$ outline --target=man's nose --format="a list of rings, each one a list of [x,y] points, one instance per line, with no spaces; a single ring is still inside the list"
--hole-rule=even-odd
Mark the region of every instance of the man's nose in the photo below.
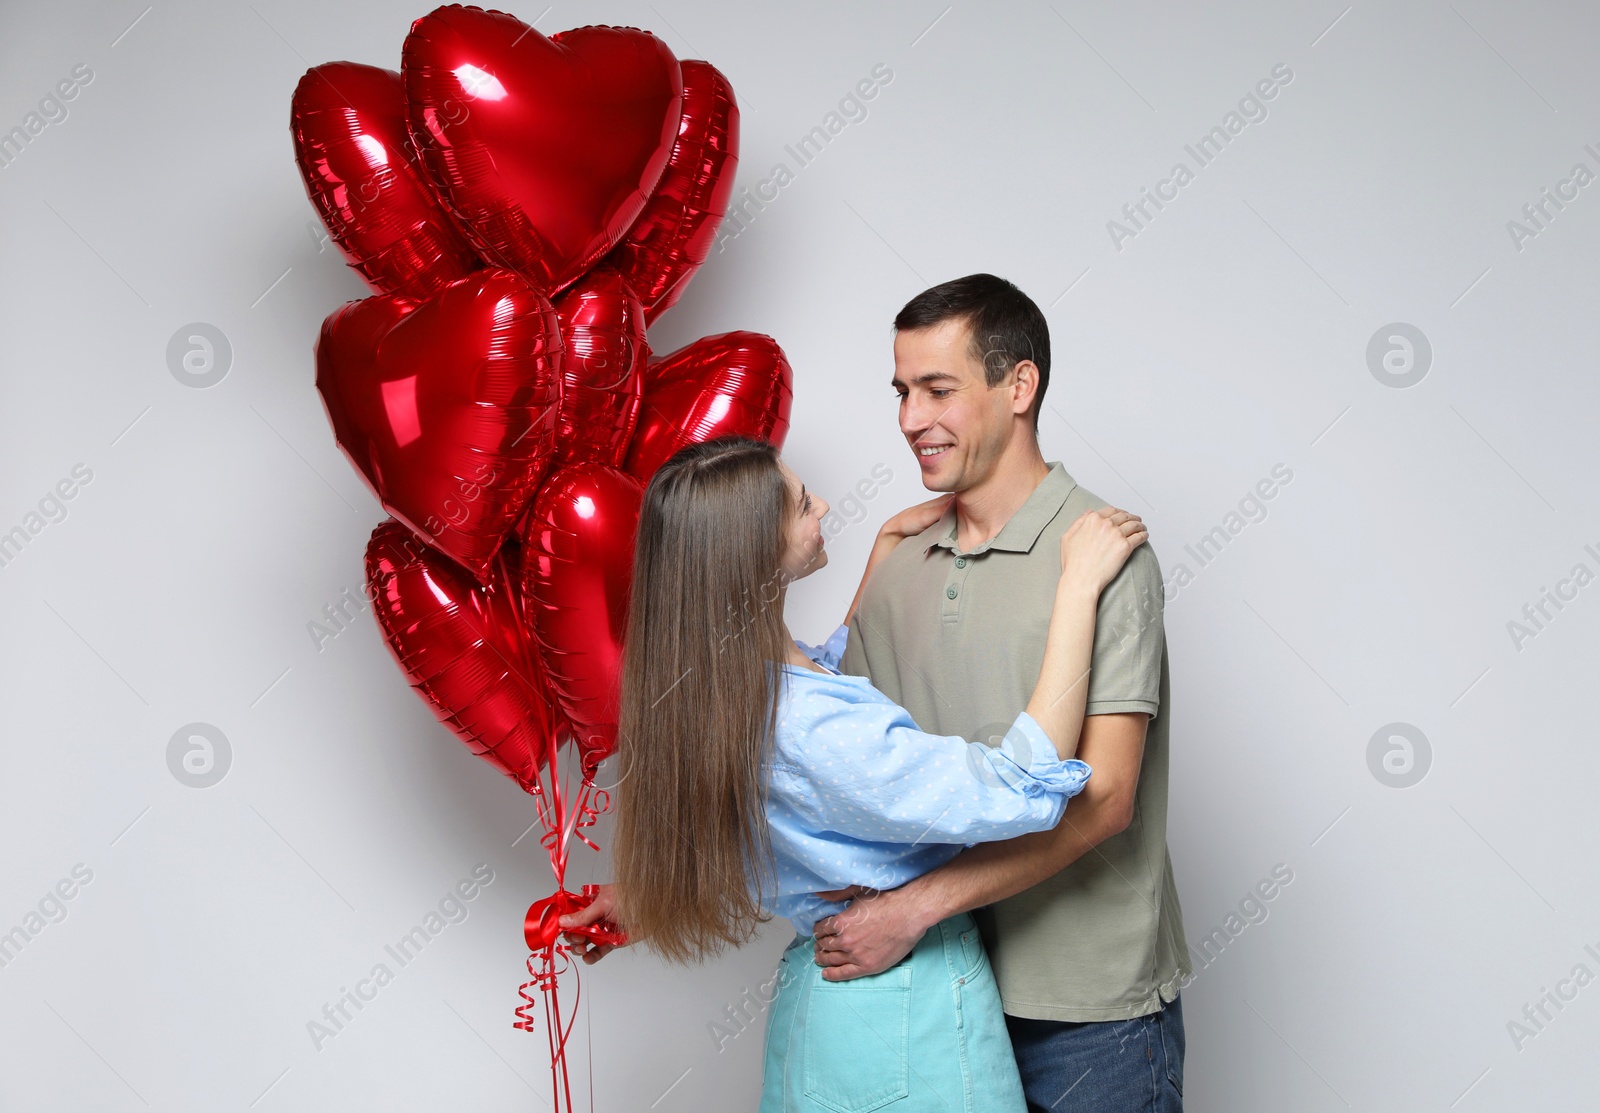
[[[903,433],[909,437],[919,436],[929,428],[932,423],[925,403],[909,396],[901,407],[900,418],[900,426]]]

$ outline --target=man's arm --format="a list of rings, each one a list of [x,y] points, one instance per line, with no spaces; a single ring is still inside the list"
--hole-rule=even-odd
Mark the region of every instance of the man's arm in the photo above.
[[[1093,715],[1086,719],[1077,755],[1094,769],[1085,789],[1070,802],[1058,827],[1000,842],[981,843],[966,850],[945,865],[900,887],[855,899],[847,909],[816,924],[815,957],[826,980],[839,981],[883,971],[910,952],[927,929],[946,917],[1012,896],[1059,872],[1104,840],[1124,830],[1132,821],[1149,715],[1129,712]]]

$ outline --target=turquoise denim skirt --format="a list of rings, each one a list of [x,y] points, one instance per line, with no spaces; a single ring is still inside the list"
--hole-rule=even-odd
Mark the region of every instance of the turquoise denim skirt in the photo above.
[[[1023,1113],[1026,1106],[997,988],[985,949],[970,914],[962,913],[944,920],[928,931],[910,954],[885,972],[842,982],[827,982],[814,961],[811,935],[797,935],[781,957],[768,1020],[760,1113],[908,1113],[966,1111]]]

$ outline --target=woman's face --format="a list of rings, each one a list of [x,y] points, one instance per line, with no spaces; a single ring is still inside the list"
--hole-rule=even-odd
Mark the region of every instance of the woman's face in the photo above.
[[[781,567],[789,580],[798,580],[826,564],[828,559],[823,540],[821,520],[829,512],[829,504],[818,495],[805,489],[801,480],[780,460],[780,467],[795,509],[790,517],[788,529],[788,541]]]

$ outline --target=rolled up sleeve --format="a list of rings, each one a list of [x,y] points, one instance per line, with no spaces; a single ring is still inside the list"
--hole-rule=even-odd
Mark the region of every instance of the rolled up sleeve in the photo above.
[[[1022,711],[997,748],[969,742],[983,752],[976,760],[986,761],[997,776],[1012,781],[1028,796],[1060,795],[1063,801],[1081,792],[1091,772],[1090,766],[1078,759],[1059,760],[1054,744],[1033,717]]]
[[[869,841],[902,844],[963,844],[1006,839],[1056,826],[1069,798],[1081,791],[1092,770],[1082,760],[1059,761],[1053,745],[1033,717],[1022,712],[998,747],[921,731],[904,709],[890,702],[854,703],[830,700],[795,733],[802,749],[781,765],[781,775],[804,778],[809,784],[785,786],[810,814],[814,827]]]

